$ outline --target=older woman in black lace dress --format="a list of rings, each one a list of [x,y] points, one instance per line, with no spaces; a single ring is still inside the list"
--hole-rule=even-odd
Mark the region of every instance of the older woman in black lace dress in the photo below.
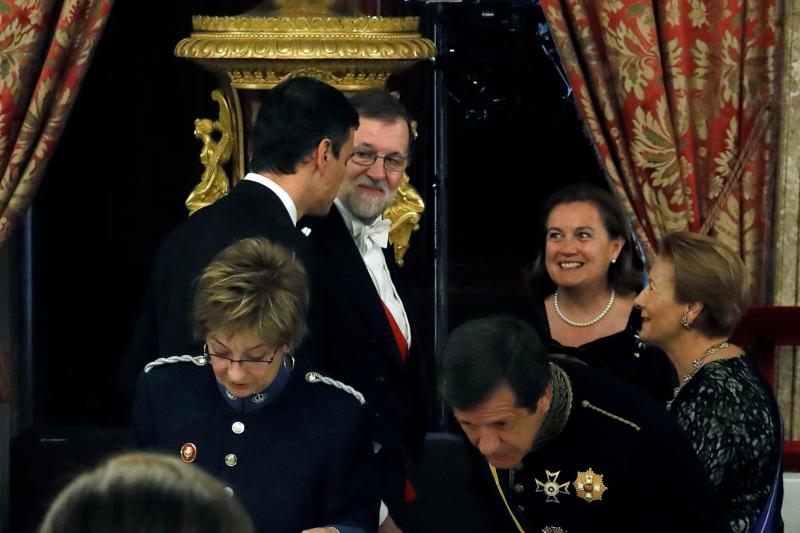
[[[781,489],[773,486],[782,449],[780,419],[773,395],[740,348],[727,340],[745,305],[748,291],[746,270],[739,256],[716,239],[686,232],[668,235],[661,244],[660,254],[650,273],[650,280],[635,302],[642,312],[641,338],[664,349],[678,373],[680,383],[668,405],[700,458],[728,513],[731,529],[735,532],[752,531],[769,501],[773,501],[777,520],[757,531],[781,531],[780,509]]]

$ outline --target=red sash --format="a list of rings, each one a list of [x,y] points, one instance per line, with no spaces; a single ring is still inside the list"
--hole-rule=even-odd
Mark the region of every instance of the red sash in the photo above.
[[[408,356],[408,345],[406,340],[391,312],[384,302],[381,301],[385,314],[394,336],[403,364],[406,365]],[[410,503],[416,500],[417,496],[416,492],[410,480],[406,479],[404,490],[404,503]]]
[[[407,364],[408,350],[408,344],[402,332],[396,322],[391,312],[384,302],[381,301],[384,311],[392,331],[404,365]]]

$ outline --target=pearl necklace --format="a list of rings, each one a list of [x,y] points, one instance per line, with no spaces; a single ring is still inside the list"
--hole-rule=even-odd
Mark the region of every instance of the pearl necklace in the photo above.
[[[565,322],[572,326],[581,328],[588,327],[596,323],[606,316],[614,304],[615,298],[615,290],[612,288],[610,295],[609,300],[605,308],[596,317],[589,321],[585,322],[580,322],[574,321],[566,317],[562,312],[559,305],[558,294],[558,289],[554,294],[554,308],[559,317]]]

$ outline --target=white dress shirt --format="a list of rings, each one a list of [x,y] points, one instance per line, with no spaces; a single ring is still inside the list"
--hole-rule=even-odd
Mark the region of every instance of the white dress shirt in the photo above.
[[[390,311],[405,339],[409,349],[411,345],[410,326],[403,304],[392,281],[382,248],[387,247],[389,221],[379,217],[370,227],[351,215],[337,197],[334,202],[357,246],[379,296]]]
[[[268,188],[274,192],[282,202],[291,218],[293,225],[297,225],[298,218],[295,204],[289,195],[285,190],[272,180],[262,175],[255,173],[249,173],[242,179],[249,181],[257,182]]]

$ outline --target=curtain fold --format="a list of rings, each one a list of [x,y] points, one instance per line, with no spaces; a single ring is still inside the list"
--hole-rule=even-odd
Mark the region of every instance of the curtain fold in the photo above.
[[[541,5],[573,89],[574,98],[614,191],[627,211],[649,257],[655,254],[658,241],[667,233],[678,230],[702,231],[716,236],[741,254],[752,276],[757,294],[763,296],[766,254],[770,227],[769,214],[777,120],[773,111],[775,96],[775,54],[780,17],[776,0],[541,0]]]
[[[0,248],[4,245],[27,209],[42,178],[47,161],[51,156],[68,117],[110,11],[113,0],[0,0]]]

